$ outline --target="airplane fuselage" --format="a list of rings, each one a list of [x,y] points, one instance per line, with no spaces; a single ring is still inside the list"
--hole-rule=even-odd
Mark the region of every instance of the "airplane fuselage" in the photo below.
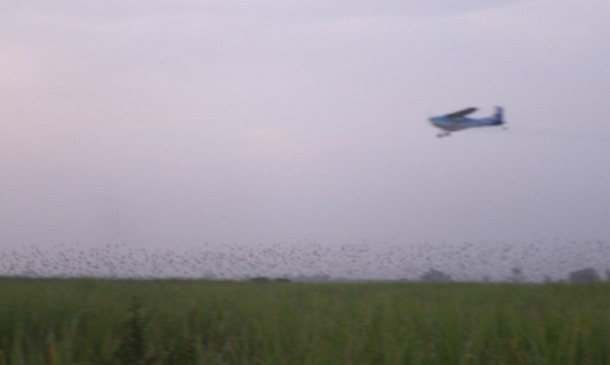
[[[438,117],[434,117],[430,118],[430,122],[435,126],[446,131],[451,132],[475,127],[496,126],[503,124],[502,120],[495,118],[480,118],[478,119],[461,117],[463,118],[454,118],[443,116]]]

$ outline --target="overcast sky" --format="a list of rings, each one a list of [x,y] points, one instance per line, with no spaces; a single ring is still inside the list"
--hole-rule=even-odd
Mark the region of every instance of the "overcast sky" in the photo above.
[[[70,242],[93,244],[137,242],[159,248],[183,244],[235,242],[253,246],[261,242],[293,242],[305,239],[329,243],[368,240],[411,242],[530,240],[545,237],[610,240],[610,4],[607,0],[469,1],[261,0],[115,0],[1,1],[0,15],[0,246],[47,245]],[[494,105],[504,106],[509,129],[494,128],[462,131],[440,140],[426,118],[474,106],[479,116],[491,115]]]

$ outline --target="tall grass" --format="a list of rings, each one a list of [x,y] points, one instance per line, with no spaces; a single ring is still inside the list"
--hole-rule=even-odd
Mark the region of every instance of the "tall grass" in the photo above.
[[[359,283],[329,284],[168,281],[41,280],[1,279],[0,284],[0,364],[181,364],[562,364],[610,364],[610,284],[575,285],[558,284],[536,285],[488,284]]]

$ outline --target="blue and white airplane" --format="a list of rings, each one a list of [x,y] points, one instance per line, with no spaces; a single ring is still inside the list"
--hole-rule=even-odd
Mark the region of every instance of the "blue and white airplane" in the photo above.
[[[465,117],[479,109],[472,107],[442,116],[432,117],[429,120],[434,126],[444,130],[436,136],[440,137],[449,136],[451,132],[452,132],[475,127],[498,126],[503,125],[505,122],[503,118],[503,107],[495,107],[495,112],[491,117],[481,118],[470,118]]]

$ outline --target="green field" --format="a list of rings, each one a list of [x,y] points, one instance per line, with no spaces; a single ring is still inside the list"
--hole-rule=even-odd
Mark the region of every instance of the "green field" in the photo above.
[[[185,281],[159,280],[153,281],[53,280],[0,279],[0,364],[275,364],[599,364],[610,364],[610,285],[606,283],[580,285],[558,284],[534,285],[499,284],[351,283],[324,284]]]

